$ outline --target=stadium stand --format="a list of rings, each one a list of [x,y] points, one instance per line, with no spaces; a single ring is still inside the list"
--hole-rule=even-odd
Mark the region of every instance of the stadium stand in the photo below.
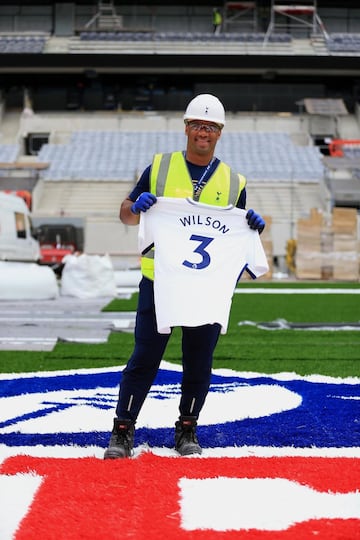
[[[318,182],[323,176],[323,167],[319,150],[313,146],[298,146],[293,143],[289,135],[285,133],[259,132],[224,133],[223,138],[219,141],[218,152],[224,160],[232,164],[234,168],[241,171],[250,179],[259,181],[284,181],[295,180],[299,182]]]
[[[14,144],[8,143],[10,144],[0,144],[0,162],[14,162],[16,159],[20,151],[20,148],[18,144]]]
[[[50,167],[40,173],[41,179],[34,193],[34,215],[69,215],[86,216],[89,233],[96,234],[96,224],[116,229],[116,220],[119,202],[131,189],[138,176],[149,163],[154,153],[183,148],[185,143],[183,131],[164,130],[165,121],[162,117],[162,130],[158,131],[155,123],[153,131],[140,129],[140,119],[135,115],[132,120],[133,129],[115,131],[97,130],[82,130],[72,133],[68,141],[63,144],[44,144],[38,155],[38,160],[50,162]],[[284,132],[256,132],[232,130],[224,133],[217,148],[217,155],[247,176],[249,184],[248,205],[253,206],[265,215],[271,216],[274,233],[274,253],[283,253],[287,238],[292,237],[294,224],[298,218],[305,214],[314,206],[325,210],[330,196],[323,181],[324,171],[320,151],[305,137],[299,138],[302,145],[294,144],[292,136]],[[136,246],[136,234],[126,228],[123,232],[127,241],[134,235],[133,241]],[[129,128],[131,124],[130,114],[123,124]],[[168,125],[179,124],[179,119],[172,118]],[[95,240],[91,248],[95,252]],[[53,134],[54,139],[62,137]]]
[[[285,33],[272,34],[269,39],[266,47],[264,47],[265,34],[257,32],[223,32],[219,34],[195,31],[187,32],[182,31],[130,32],[126,31],[114,32],[99,32],[83,31],[77,36],[70,39],[68,45],[69,53],[90,52],[117,52],[133,50],[137,52],[142,51],[147,53],[165,51],[170,47],[175,55],[178,51],[199,52],[199,47],[203,48],[204,53],[225,51],[234,53],[245,52],[251,54],[260,52],[264,54],[293,54],[293,44],[292,35]]]
[[[219,35],[211,32],[211,9],[204,5],[163,5],[156,12],[136,2],[125,4],[105,19],[94,15],[94,5],[73,2],[65,9],[58,3],[50,6],[7,11],[0,5],[0,54],[20,53],[16,58],[20,63],[21,53],[39,53],[38,63],[46,67],[37,73],[33,86],[18,73],[16,87],[8,74],[5,90],[8,106],[23,107],[23,87],[30,86],[29,121],[33,113],[33,124],[27,129],[24,116],[13,139],[21,142],[12,153],[0,155],[0,160],[9,163],[22,160],[26,136],[48,134],[48,143],[42,145],[38,155],[25,156],[49,167],[38,169],[33,194],[34,216],[83,216],[86,222],[87,252],[95,253],[104,250],[113,253],[120,237],[122,254],[136,249],[136,233],[118,223],[118,204],[131,189],[140,172],[149,164],[154,153],[184,148],[185,140],[179,117],[194,93],[210,92],[220,96],[229,112],[229,120],[217,148],[217,156],[248,177],[248,204],[270,218],[275,255],[282,255],[288,238],[296,238],[296,222],[314,207],[326,213],[337,202],[360,207],[359,165],[358,148],[344,147],[342,158],[324,158],[329,139],[359,139],[358,83],[352,73],[360,51],[360,21],[358,10],[344,6],[333,11],[313,0],[271,0],[266,18],[257,2],[224,2],[224,25]],[[350,114],[328,107],[330,99],[342,96]],[[55,66],[48,65],[51,54],[62,70],[71,69],[63,79]],[[172,58],[171,64],[154,69],[158,58]],[[54,120],[53,111],[63,117],[60,129]],[[216,55],[224,58],[225,68],[211,59]],[[322,57],[326,57],[326,77],[322,78]],[[287,116],[293,116],[293,126],[288,130]],[[4,32],[5,28],[21,29],[25,32]],[[240,4],[252,8],[247,11],[239,8]],[[11,176],[9,183],[19,174],[16,170]],[[137,68],[132,55],[139,57]],[[44,27],[49,33],[34,31]],[[330,33],[324,30],[329,22]]]
[[[14,162],[16,159],[19,153],[20,149],[18,144],[14,144],[10,143],[8,144],[0,144],[0,161],[1,163],[5,163]],[[6,171],[0,168],[0,177],[2,177],[6,176]]]
[[[30,34],[26,33],[22,34],[7,34],[0,34],[0,54],[4,54],[8,53],[15,54],[13,53],[26,54],[36,54],[44,52],[45,46],[48,39],[48,35]]]
[[[41,183],[35,188],[33,210],[34,214],[50,215],[55,215],[64,214],[72,216],[87,216],[98,221],[111,217],[115,221],[117,218],[117,211],[114,214],[114,206],[118,211],[118,202],[125,198],[131,188],[132,183],[124,182],[109,182],[104,180],[101,182],[86,181],[80,182],[69,182],[65,181],[51,182]]]
[[[225,32],[217,34],[206,32],[130,32],[126,31],[114,32],[94,32],[82,31],[79,36],[81,41],[112,41],[147,42],[151,41],[160,42],[169,41],[200,42],[198,41],[223,42],[229,41],[238,42],[263,43],[265,34],[256,32],[250,33]],[[273,42],[286,43],[290,43],[292,39],[291,35],[286,33],[279,33],[271,36],[269,40]]]
[[[50,167],[41,173],[42,178],[52,180],[67,179],[88,180],[133,180],[150,161],[152,155],[158,152],[169,152],[176,148],[182,149],[184,145],[184,136],[182,132],[162,131],[151,132],[143,131],[123,131],[119,132],[103,131],[82,131],[73,133],[68,144],[62,145],[51,144],[43,145],[38,156],[40,161],[51,162]],[[323,167],[319,150],[313,146],[296,146],[287,133],[232,132],[224,134],[219,142],[217,154],[226,162],[231,163],[234,168],[242,172],[251,180],[270,181],[284,181],[295,180],[299,182],[318,182],[323,176]]]
[[[327,37],[326,42],[327,48],[330,53],[343,53],[350,52],[356,54],[360,54],[360,33],[332,33]]]

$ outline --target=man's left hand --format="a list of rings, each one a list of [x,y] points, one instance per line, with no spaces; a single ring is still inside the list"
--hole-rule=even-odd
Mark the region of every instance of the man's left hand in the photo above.
[[[251,229],[256,230],[261,234],[265,227],[265,222],[261,215],[256,213],[253,209],[249,209],[246,215],[246,217],[248,224]]]

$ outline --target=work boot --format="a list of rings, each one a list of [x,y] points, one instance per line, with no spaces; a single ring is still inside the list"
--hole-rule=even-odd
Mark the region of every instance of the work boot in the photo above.
[[[133,423],[129,420],[122,420],[114,417],[114,423],[109,445],[104,454],[104,459],[113,459],[129,457],[133,456],[134,434],[135,429]]]
[[[175,424],[175,449],[180,455],[184,456],[194,454],[202,454],[202,449],[198,442],[196,431],[197,421],[196,417],[192,416],[180,416],[179,420]]]

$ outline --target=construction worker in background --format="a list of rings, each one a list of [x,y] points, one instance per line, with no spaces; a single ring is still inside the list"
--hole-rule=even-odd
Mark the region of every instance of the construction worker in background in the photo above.
[[[221,30],[222,20],[222,15],[219,9],[218,8],[214,8],[213,11],[213,31],[215,35],[219,34]]]
[[[188,105],[184,117],[187,140],[186,150],[173,152],[169,154],[156,154],[151,165],[145,169],[134,189],[121,204],[120,219],[126,225],[138,225],[141,213],[145,212],[156,203],[158,196],[181,198],[189,197],[196,201],[222,207],[229,205],[244,209],[246,204],[246,179],[213,155],[225,123],[225,112],[222,104],[217,97],[209,94],[202,94],[195,97]],[[135,333],[135,345],[133,353],[123,371],[111,438],[103,458],[110,459],[129,457],[133,452],[135,424],[145,399],[155,378],[170,336],[157,332],[154,298],[154,249],[142,256],[141,267],[143,276],[139,286],[139,294]],[[197,420],[209,390],[214,350],[220,333],[220,324],[214,323],[196,327],[182,326],[182,350],[183,372],[179,410],[181,414],[175,424],[175,449],[181,455],[200,454],[202,450],[196,435]],[[246,221],[250,228],[262,232],[266,223],[253,209],[246,213]]]

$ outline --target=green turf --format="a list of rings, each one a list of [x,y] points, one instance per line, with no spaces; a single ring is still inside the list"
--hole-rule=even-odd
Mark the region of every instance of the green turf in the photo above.
[[[360,322],[360,299],[358,295],[340,294],[235,294],[227,334],[220,337],[215,355],[214,366],[244,371],[266,373],[293,372],[303,375],[314,373],[341,377],[348,376],[360,377],[360,331],[296,330],[266,330],[247,325],[239,325],[239,321],[253,321],[262,322],[283,319],[292,322]],[[62,370],[123,365],[132,352],[134,340],[133,333],[111,333],[108,342],[103,344],[58,343],[52,352],[0,351],[0,372],[22,372],[46,370]],[[172,362],[181,362],[181,331],[177,328],[170,339],[165,355],[165,359]],[[115,300],[103,309],[109,311],[119,310],[132,311],[136,310],[137,294],[128,300]]]
[[[237,320],[272,321],[279,319],[284,319],[290,322],[319,323],[331,323],[360,322],[360,295],[338,294],[333,294],[329,295],[321,294],[236,294],[234,297],[232,314]]]
[[[342,294],[283,294],[242,293],[234,295],[231,312],[233,320],[250,320],[258,322],[273,321],[279,319],[284,319],[290,322],[302,322],[317,323],[330,322],[335,323],[344,322],[360,322],[360,295]],[[115,299],[103,311],[136,311],[138,294],[134,294],[131,298],[125,300]]]
[[[318,281],[309,281],[305,282],[299,281],[294,282],[284,281],[265,281],[260,278],[256,280],[240,281],[237,288],[239,289],[244,288],[262,288],[283,289],[287,288],[296,289],[360,289],[360,283],[356,282],[340,282]]]

